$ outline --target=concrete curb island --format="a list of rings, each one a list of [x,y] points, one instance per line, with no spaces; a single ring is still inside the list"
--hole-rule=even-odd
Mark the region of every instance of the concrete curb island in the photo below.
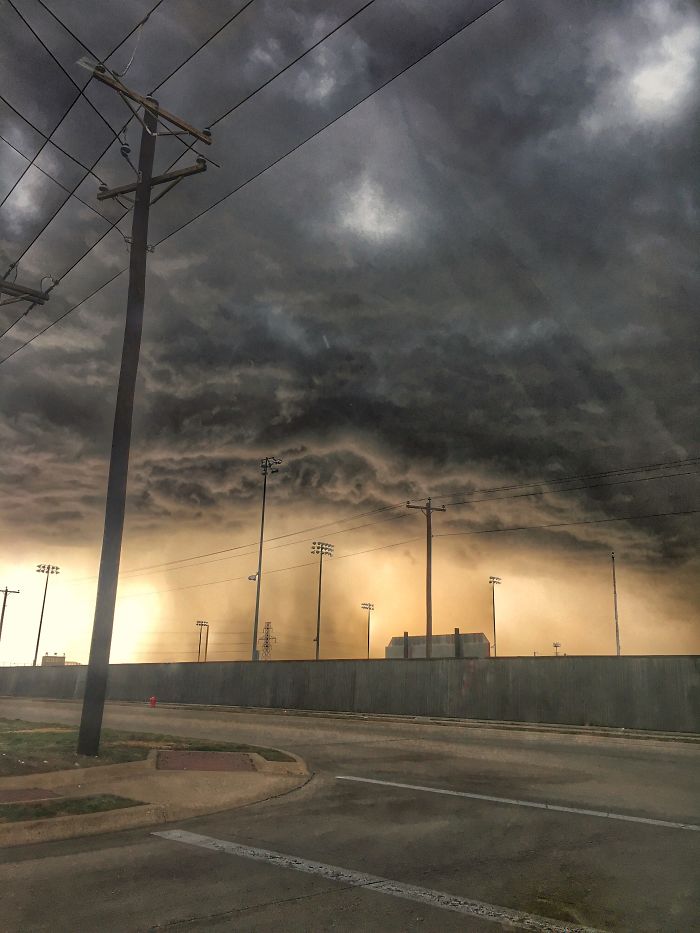
[[[144,802],[134,806],[91,813],[69,815],[0,824],[0,847],[9,847],[99,834],[160,824],[246,806],[286,794],[303,786],[313,777],[300,757],[285,751],[292,761],[270,761],[253,752],[238,753],[220,752],[196,753],[200,760],[206,756],[216,763],[216,756],[236,754],[245,760],[245,770],[222,771],[193,769],[158,770],[159,749],[152,749],[144,760],[132,762],[0,778],[0,789],[43,789],[53,798],[58,790],[63,797],[77,797],[108,793]]]

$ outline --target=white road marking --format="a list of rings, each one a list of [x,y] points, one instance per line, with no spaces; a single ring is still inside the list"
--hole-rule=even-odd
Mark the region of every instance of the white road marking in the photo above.
[[[700,831],[700,825],[675,822],[611,812],[571,807],[555,804],[521,800],[480,794],[471,792],[453,790],[352,776],[336,776],[337,780],[371,784],[424,792],[442,795],[462,797],[484,801],[561,812],[592,816],[677,829]]]
[[[513,926],[534,933],[602,933],[592,928],[551,920],[543,917],[421,887],[394,881],[385,878],[263,849],[180,830],[153,832],[154,836],[211,850],[217,852],[254,860],[270,865],[320,876],[331,881],[412,901],[466,915]]]

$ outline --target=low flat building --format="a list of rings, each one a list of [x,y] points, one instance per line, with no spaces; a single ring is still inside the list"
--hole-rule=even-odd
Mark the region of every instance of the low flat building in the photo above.
[[[47,653],[41,658],[41,666],[65,666],[65,655],[60,655],[56,654],[50,655]]]
[[[474,658],[490,658],[490,642],[483,633],[459,633],[457,629],[454,633],[433,635],[431,641],[431,654],[433,658],[457,657]],[[425,635],[393,636],[385,649],[385,659],[406,658],[406,650],[408,658],[426,658],[425,646],[426,640]]]

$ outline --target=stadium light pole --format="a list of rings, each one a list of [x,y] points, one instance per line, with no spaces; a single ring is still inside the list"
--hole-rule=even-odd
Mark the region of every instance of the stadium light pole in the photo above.
[[[368,614],[367,617],[367,659],[371,658],[370,657],[370,636],[371,614],[375,607],[373,603],[367,602],[361,603],[361,608],[366,609]]]
[[[561,646],[561,642],[556,641],[552,643],[555,651],[555,656],[558,657],[558,651]]]
[[[315,660],[319,661],[320,647],[321,602],[323,557],[325,556],[332,557],[334,549],[334,545],[324,542],[320,542],[314,541],[312,544],[311,553],[319,556],[319,574],[318,593],[317,616],[316,636],[314,640],[316,645],[315,652]]]
[[[258,641],[259,614],[261,589],[263,551],[263,542],[265,518],[267,479],[269,474],[277,473],[282,460],[276,457],[266,457],[260,460],[260,467],[263,478],[263,485],[258,567],[256,577],[256,595],[253,630],[251,660],[255,661],[259,659],[259,652],[257,647]]]
[[[61,569],[57,566],[48,564],[36,564],[36,572],[45,574],[46,578],[39,623],[35,652],[32,666],[36,666],[42,629],[45,606],[46,602],[49,579],[50,575],[59,573]]]
[[[496,626],[495,595],[495,586],[501,584],[502,582],[501,578],[497,576],[490,576],[489,580],[492,590],[492,607],[493,629],[493,635],[494,657],[498,656],[497,655]]]

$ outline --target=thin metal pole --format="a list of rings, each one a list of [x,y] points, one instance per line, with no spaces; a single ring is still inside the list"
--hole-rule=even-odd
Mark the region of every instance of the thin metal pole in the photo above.
[[[319,572],[318,601],[317,616],[316,639],[315,660],[319,661],[320,645],[320,634],[321,612],[322,573],[323,559],[323,550],[320,551]]]
[[[616,576],[615,557],[614,552],[611,552],[612,574],[614,605],[614,616],[616,640],[616,653],[618,657],[621,655],[620,638],[619,628],[618,607],[616,581]]]
[[[198,664],[201,660],[201,652],[202,634],[202,630],[203,626],[198,626],[199,633],[198,650]]]
[[[492,603],[493,625],[494,647],[494,657],[498,656],[497,655],[496,626],[495,598],[495,584],[492,583]]]
[[[33,666],[36,666],[38,654],[44,614],[50,572],[46,572],[46,580],[43,598],[38,631],[35,652],[33,662]]]
[[[259,549],[259,554],[256,587],[256,596],[251,659],[254,661],[258,660],[259,654],[257,645],[258,641],[259,611],[260,604],[261,584],[263,553],[263,543],[265,516],[267,478],[267,469],[265,469],[263,475],[263,487]]]
[[[208,646],[209,630],[209,626],[207,623],[206,628],[205,642],[204,651],[204,662],[207,662]]]
[[[7,600],[9,590],[6,586],[3,591],[3,598],[2,609],[0,613],[0,638],[1,640],[2,631]]]
[[[426,517],[427,540],[426,573],[426,636],[425,655],[426,659],[431,659],[432,651],[432,518],[431,499],[428,497],[425,511]]]
[[[0,613],[0,640],[2,635],[7,598],[9,594],[19,594],[20,591],[12,591],[5,587],[1,592],[3,592],[3,598],[2,609]]]
[[[370,657],[370,635],[371,613],[371,609],[368,609],[367,632],[367,659],[371,658]]]
[[[152,175],[158,116],[147,107],[144,111],[133,218],[126,319],[113,431],[101,558],[94,621],[78,742],[78,754],[98,755],[109,667],[109,661],[123,532],[134,398],[142,332],[145,292],[148,226]]]

